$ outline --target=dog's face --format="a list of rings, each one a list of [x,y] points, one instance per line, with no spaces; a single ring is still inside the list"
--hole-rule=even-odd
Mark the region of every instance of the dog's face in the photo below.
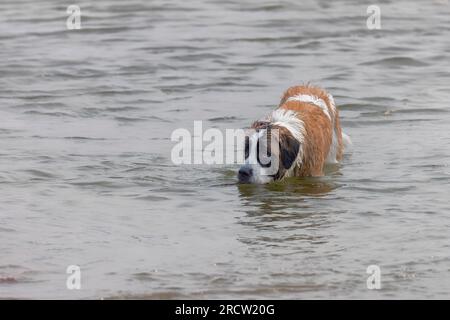
[[[245,141],[245,162],[239,170],[238,175],[239,182],[244,183],[268,183],[277,180],[283,179],[294,166],[300,149],[300,142],[293,136],[289,130],[284,127],[264,122],[255,122],[252,127],[252,133],[246,136]]]

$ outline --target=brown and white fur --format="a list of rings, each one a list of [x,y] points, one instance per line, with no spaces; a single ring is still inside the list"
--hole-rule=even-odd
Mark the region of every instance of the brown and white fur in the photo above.
[[[351,144],[350,139],[341,130],[339,119],[339,113],[335,105],[333,97],[323,89],[307,85],[305,86],[295,86],[288,89],[284,94],[278,108],[266,117],[253,123],[251,127],[253,133],[246,137],[245,156],[245,163],[240,169],[238,175],[239,181],[245,183],[265,183],[293,176],[303,177],[314,176],[322,176],[325,164],[337,163],[342,160],[344,145]],[[277,161],[277,172],[268,172],[267,165],[262,164],[258,155],[259,148],[265,148],[270,161]],[[272,133],[275,128],[277,133],[273,135],[274,143],[278,143],[278,148],[271,148]]]

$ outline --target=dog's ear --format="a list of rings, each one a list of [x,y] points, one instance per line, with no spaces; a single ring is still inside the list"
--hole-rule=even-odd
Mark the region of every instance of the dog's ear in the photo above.
[[[280,145],[280,156],[281,162],[284,168],[287,169],[291,168],[292,164],[296,160],[300,147],[300,142],[292,136],[292,134],[287,130],[281,130],[279,139]]]
[[[269,121],[261,120],[257,120],[252,124],[251,128],[257,130],[262,129],[266,129],[270,126],[270,122]]]

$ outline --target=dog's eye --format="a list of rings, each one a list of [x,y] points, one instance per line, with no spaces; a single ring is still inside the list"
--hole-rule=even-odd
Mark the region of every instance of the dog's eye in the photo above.
[[[245,158],[246,160],[249,156],[249,137],[245,137]]]

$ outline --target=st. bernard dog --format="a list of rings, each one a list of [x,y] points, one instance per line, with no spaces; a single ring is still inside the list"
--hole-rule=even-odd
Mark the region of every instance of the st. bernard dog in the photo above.
[[[238,177],[240,183],[266,183],[294,176],[302,177],[315,176],[322,176],[325,164],[337,163],[342,160],[344,147],[351,143],[349,137],[342,133],[339,120],[339,113],[332,96],[324,90],[318,87],[307,85],[290,87],[284,94],[278,108],[266,117],[253,123],[251,127],[251,133],[245,136],[245,163],[239,168]]]

